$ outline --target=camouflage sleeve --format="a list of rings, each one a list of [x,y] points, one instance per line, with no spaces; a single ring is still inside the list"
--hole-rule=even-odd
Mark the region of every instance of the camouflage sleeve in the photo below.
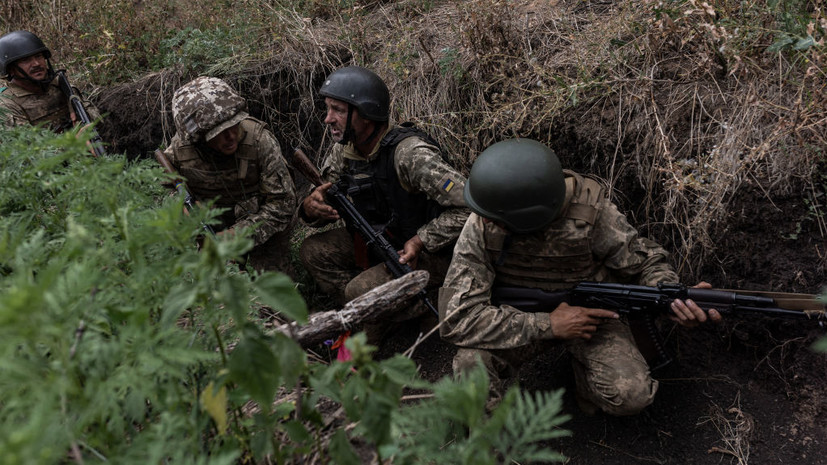
[[[260,181],[260,202],[258,211],[237,222],[233,227],[246,227],[258,224],[254,238],[255,246],[265,243],[274,234],[285,231],[291,227],[297,207],[297,199],[294,185],[285,160],[282,155],[280,147],[275,138],[269,131],[265,131],[262,135],[258,148],[262,169]]]
[[[603,258],[605,266],[611,270],[615,275],[624,279],[635,281],[640,285],[653,286],[660,282],[678,282],[678,277],[671,265],[666,250],[652,240],[641,236],[637,230],[630,225],[626,217],[621,213],[615,205],[605,198],[598,207],[599,211],[595,226],[595,233],[593,239],[593,251],[599,257]]]
[[[323,161],[322,164],[320,173],[323,181],[336,183],[338,181],[345,169],[344,149],[341,144],[335,144],[331,149]]]
[[[440,334],[442,338],[458,346],[483,349],[509,349],[527,345],[538,340],[552,338],[550,313],[526,313],[507,305],[495,306],[490,303],[491,287],[495,278],[495,272],[487,257],[484,245],[484,227],[482,218],[472,213],[463,228],[454,250],[454,255],[439,296]]]
[[[410,192],[423,194],[446,208],[440,215],[421,227],[417,233],[428,251],[433,252],[453,243],[457,239],[471,211],[465,206],[463,195],[465,177],[445,162],[436,147],[428,144],[416,137],[410,137],[400,142],[397,147],[394,160],[397,173],[402,187]]]

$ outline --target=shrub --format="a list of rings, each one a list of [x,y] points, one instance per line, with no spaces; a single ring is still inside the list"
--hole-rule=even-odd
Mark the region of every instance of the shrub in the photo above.
[[[306,307],[294,284],[282,273],[249,274],[229,263],[253,246],[243,235],[215,240],[206,237],[199,252],[193,243],[203,220],[209,221],[218,213],[204,208],[184,216],[181,199],[167,196],[161,188],[162,170],[147,160],[128,163],[118,154],[94,159],[73,131],[57,136],[36,128],[0,129],[0,279],[0,433],[3,464],[40,463],[289,463],[314,454],[323,462],[360,463],[353,441],[365,444],[382,459],[397,455],[407,463],[422,462],[403,453],[412,436],[421,435],[416,447],[434,457],[457,430],[470,431],[468,441],[461,438],[450,447],[456,460],[443,463],[473,463],[461,457],[474,457],[490,464],[500,452],[516,458],[557,458],[539,449],[510,450],[518,437],[527,445],[560,435],[559,394],[524,397],[513,391],[507,402],[488,419],[483,416],[487,382],[482,371],[470,381],[444,381],[437,388],[417,377],[414,362],[401,356],[374,362],[361,334],[350,339],[354,361],[329,365],[309,362],[303,350],[285,334],[266,332],[257,312],[263,305],[291,321],[306,322]],[[351,431],[346,421],[328,429],[320,407],[322,401],[338,403],[356,428]],[[434,418],[447,410],[457,427],[435,433],[423,429],[422,412],[431,412]],[[420,406],[399,406],[406,387],[435,392],[435,401]],[[454,413],[446,399],[461,399]]]

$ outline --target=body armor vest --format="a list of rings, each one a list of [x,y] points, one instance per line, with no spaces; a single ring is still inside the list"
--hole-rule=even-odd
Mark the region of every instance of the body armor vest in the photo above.
[[[438,147],[437,143],[424,132],[410,124],[406,123],[389,131],[380,142],[380,146],[377,156],[369,161],[348,160],[348,169],[349,175],[342,178],[345,185],[341,186],[348,194],[356,208],[376,231],[386,231],[389,241],[396,247],[400,248],[407,240],[415,235],[420,227],[440,214],[444,209],[436,202],[430,199],[424,193],[410,193],[401,186],[394,164],[396,147],[403,139],[416,136],[428,143]]]
[[[20,97],[15,93],[15,89],[11,87],[5,89],[2,99],[7,96],[17,104],[22,110],[30,124],[34,126],[40,125],[57,133],[60,133],[67,129],[71,128],[72,124],[69,105],[67,99],[57,85],[50,84],[47,88],[46,94],[39,95],[31,95]]]
[[[239,142],[237,150],[233,156],[215,155],[202,155],[194,144],[187,142],[174,148],[175,157],[179,172],[187,181],[187,187],[197,200],[217,199],[215,205],[219,207],[229,207],[231,211],[236,204],[260,196],[260,176],[263,168],[260,164],[257,147],[261,135],[265,128],[264,123],[253,118],[246,118],[240,123],[243,136]],[[232,223],[232,219],[221,215],[223,221]]]
[[[597,205],[605,195],[603,187],[598,181],[565,170],[567,196],[570,200],[561,213],[560,217],[543,230],[529,234],[515,235],[492,223],[486,223],[484,234],[487,252],[496,272],[496,285],[537,288],[551,290],[570,287],[574,283],[586,280],[600,281],[607,275],[601,261],[596,261],[591,248],[594,225],[598,212]]]

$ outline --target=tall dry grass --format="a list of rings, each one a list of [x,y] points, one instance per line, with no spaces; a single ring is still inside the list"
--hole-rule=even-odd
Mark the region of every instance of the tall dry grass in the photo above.
[[[603,176],[616,188],[616,199],[646,233],[667,244],[676,255],[682,276],[692,280],[716,250],[716,239],[732,215],[731,202],[745,189],[759,189],[766,197],[798,195],[809,200],[809,218],[820,226],[824,236],[825,160],[825,55],[823,49],[824,20],[818,2],[780,0],[776,9],[756,1],[712,0],[582,2],[573,0],[359,1],[312,0],[300,2],[253,0],[235,2],[231,10],[213,7],[212,13],[172,0],[155,4],[118,0],[107,2],[134,13],[128,22],[131,29],[169,34],[188,25],[239,27],[227,18],[249,17],[248,52],[224,58],[205,71],[227,77],[242,90],[254,108],[292,143],[323,149],[331,142],[324,139],[317,90],[325,75],[341,65],[356,64],[371,68],[384,78],[391,90],[394,119],[415,121],[435,134],[455,165],[466,171],[478,153],[493,142],[510,137],[532,137],[552,145],[567,166]],[[66,0],[49,4],[12,0],[9,21],[40,27],[63,56],[107,49],[106,28],[116,24],[82,0]],[[170,90],[200,70],[162,70],[164,92],[146,98],[167,114]],[[101,16],[90,37],[78,33],[76,20],[83,11],[90,21]],[[144,24],[155,10],[168,16],[162,27]],[[792,42],[785,48],[777,47],[786,36]],[[172,133],[168,118],[165,133]]]

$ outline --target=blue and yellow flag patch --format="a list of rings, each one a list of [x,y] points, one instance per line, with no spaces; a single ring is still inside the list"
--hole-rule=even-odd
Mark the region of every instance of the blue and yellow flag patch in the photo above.
[[[449,179],[447,179],[442,186],[442,189],[446,192],[450,192],[452,188],[453,188],[455,184],[453,180]]]

